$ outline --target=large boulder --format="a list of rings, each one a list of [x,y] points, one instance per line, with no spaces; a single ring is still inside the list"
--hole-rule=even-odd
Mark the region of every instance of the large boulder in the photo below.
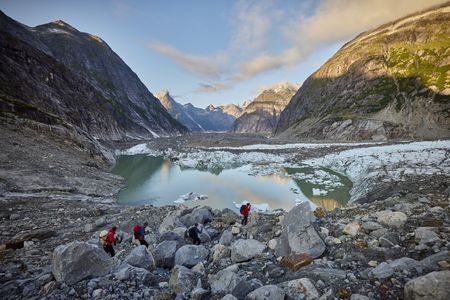
[[[205,207],[200,207],[202,208],[195,208],[192,212],[180,217],[180,221],[186,226],[188,227],[193,225],[196,223],[205,224],[203,223],[211,222],[213,218],[212,213],[211,213],[209,208]]]
[[[175,264],[184,266],[190,268],[203,261],[207,259],[209,255],[209,250],[203,246],[199,245],[185,245],[178,249],[175,254]]]
[[[231,243],[233,239],[233,235],[231,231],[232,230],[225,230],[222,234],[220,238],[219,243],[225,245],[225,246],[229,246]]]
[[[132,250],[130,254],[126,257],[124,261],[133,266],[146,269],[149,270],[154,270],[155,268],[155,261],[152,255],[148,249],[145,246],[141,245]]]
[[[212,249],[212,259],[213,263],[220,263],[220,262],[222,259],[230,256],[230,250],[228,247],[221,244],[216,244]]]
[[[68,244],[56,247],[52,256],[52,272],[55,278],[59,282],[64,282],[68,284],[73,284],[87,278],[94,277],[103,276],[111,272],[117,264],[117,261],[109,256],[103,249],[95,245],[84,242],[75,241]]]
[[[177,265],[172,269],[171,275],[169,281],[169,287],[177,294],[190,293],[196,286],[198,281],[201,277],[201,274],[183,266]]]
[[[450,270],[445,270],[447,271],[433,272],[428,274],[414,279],[407,282],[404,288],[404,298],[407,300],[412,299],[417,300],[421,299],[444,300],[450,299]]]
[[[284,300],[285,296],[285,292],[280,288],[274,285],[268,285],[259,288],[248,294],[246,298],[248,300]]]
[[[253,258],[258,255],[261,255],[266,248],[266,245],[256,240],[250,239],[239,239],[232,245],[231,250],[231,258],[233,262],[238,262],[247,261]]]
[[[174,267],[175,263],[175,254],[178,248],[178,243],[175,241],[163,241],[156,246],[153,252],[154,252],[154,257],[156,264],[157,267],[168,268],[170,269]]]
[[[282,223],[283,228],[275,250],[276,256],[290,256],[294,254],[301,254],[306,253],[310,255],[314,258],[321,256],[325,250],[326,246],[314,227],[313,224],[315,217],[312,211],[311,211],[309,203],[304,202],[290,210],[283,220]]]
[[[165,217],[159,227],[159,233],[162,234],[166,232],[171,231],[176,228],[179,227],[184,227],[184,226],[180,221],[179,219],[180,211],[172,211]]]
[[[407,217],[405,213],[399,212],[386,211],[382,211],[377,213],[378,216],[377,221],[383,225],[392,228],[401,228],[406,223],[407,219]]]
[[[222,270],[213,275],[209,275],[208,280],[209,285],[210,283],[212,294],[226,293],[231,293],[237,285],[241,279],[230,267],[226,269]]]

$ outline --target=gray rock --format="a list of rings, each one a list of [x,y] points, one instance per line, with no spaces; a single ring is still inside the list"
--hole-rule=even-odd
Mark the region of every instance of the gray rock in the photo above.
[[[170,231],[178,227],[184,227],[184,225],[180,221],[178,217],[179,217],[180,212],[178,211],[172,211],[165,217],[159,227],[159,233],[162,234],[166,232]]]
[[[370,275],[376,278],[381,279],[385,279],[393,275],[394,274],[394,270],[388,263],[384,262],[383,262],[380,264],[370,272]]]
[[[366,296],[358,294],[352,294],[350,298],[350,300],[369,300],[370,298]]]
[[[231,253],[230,249],[226,246],[222,244],[216,244],[212,249],[212,260],[214,263],[218,263],[224,258],[229,257]]]
[[[197,287],[192,291],[190,295],[192,300],[207,300],[211,299],[211,292],[207,290],[200,287]]]
[[[11,214],[9,217],[10,220],[17,220],[21,218],[19,214]]]
[[[149,270],[154,270],[155,268],[155,261],[152,255],[148,249],[145,246],[141,245],[133,249],[130,254],[123,260],[131,265]]]
[[[55,278],[59,282],[64,282],[68,284],[73,284],[90,277],[94,277],[103,276],[111,272],[116,265],[116,261],[112,258],[102,249],[94,245],[83,242],[75,241],[68,244],[56,247],[52,256],[52,272]]]
[[[211,290],[213,294],[222,293],[231,293],[238,284],[241,279],[233,270],[229,269],[224,269],[208,277],[208,283],[210,284]]]
[[[245,299],[246,296],[253,291],[263,286],[263,284],[257,279],[254,278],[250,280],[243,280],[245,279],[240,280],[233,290],[232,295],[236,297],[238,299]]]
[[[172,270],[171,275],[169,281],[169,286],[175,293],[180,294],[185,293],[189,293],[196,287],[197,283],[201,276],[202,275],[185,267],[184,266],[176,265]]]
[[[378,216],[377,221],[383,225],[384,225],[391,228],[401,228],[406,223],[407,219],[407,215],[401,212],[382,211],[378,213]]]
[[[114,273],[114,277],[119,280],[124,281],[129,279],[130,278],[131,270],[132,267],[128,265],[129,266],[125,266]]]
[[[389,232],[380,237],[379,240],[380,246],[383,247],[390,248],[395,246],[399,244],[399,239],[398,235],[394,232]]]
[[[322,280],[326,282],[328,282],[338,280],[344,280],[346,277],[346,272],[342,270],[326,268],[317,268],[309,272],[318,277]]]
[[[155,261],[157,267],[166,268],[173,268],[175,264],[175,254],[178,248],[177,246],[177,242],[175,241],[163,241],[156,246],[153,252]]]
[[[178,249],[175,254],[175,265],[181,265],[187,267],[192,267],[201,262],[207,259],[209,255],[209,251],[204,246],[198,245],[185,245]]]
[[[360,225],[357,223],[349,223],[351,224],[347,224],[343,229],[343,233],[347,235],[356,236],[360,228]]]
[[[363,224],[362,226],[365,231],[369,232],[377,230],[383,228],[380,224],[376,222],[369,221],[364,223]]]
[[[420,264],[426,273],[427,272],[436,271],[440,269],[440,266],[437,264],[441,261],[449,261],[450,263],[450,256],[448,251],[444,250],[436,254],[429,256],[425,258],[420,261]]]
[[[221,300],[238,300],[237,298],[230,294],[228,294],[224,296]]]
[[[259,288],[247,295],[246,299],[249,300],[284,300],[285,294],[285,292],[280,288],[274,285],[268,285]]]
[[[416,260],[408,257],[404,257],[395,260],[390,263],[389,262],[389,267],[390,267],[395,271],[404,271],[402,270],[412,271],[410,270],[421,268],[420,262]]]
[[[230,245],[233,238],[233,234],[232,234],[231,230],[225,230],[222,234],[219,241],[221,245],[222,244],[226,246],[228,246]]]
[[[233,262],[240,262],[249,260],[253,258],[258,255],[261,255],[266,248],[264,244],[256,240],[250,239],[240,239],[233,243],[231,250],[231,258]]]
[[[379,229],[375,230],[370,233],[370,236],[375,238],[379,238],[388,232],[388,229],[384,228]]]
[[[283,227],[282,232],[276,247],[275,252],[277,256],[288,256],[294,254],[298,254],[307,253],[313,257],[316,258],[322,255],[326,248],[325,244],[314,228],[312,223],[315,219],[314,215],[311,210],[309,204],[305,202],[293,208],[285,217],[282,222]]]
[[[416,242],[423,244],[431,245],[437,242],[441,241],[437,233],[438,232],[438,228],[434,227],[418,227],[415,231],[415,238]]]
[[[286,282],[282,283],[280,286],[285,290],[287,295],[289,299],[298,300],[305,299],[304,297],[300,297],[300,294],[304,294],[307,300],[314,300],[319,299],[320,295],[316,288],[311,281],[307,278],[301,278],[299,279],[293,280]]]
[[[445,270],[447,271],[433,272],[428,274],[424,276],[416,278],[407,282],[404,288],[404,296],[406,300],[413,299],[415,300],[420,299],[441,300],[445,300],[449,299],[450,295],[450,270]]]
[[[192,212],[181,217],[180,216],[180,221],[186,226],[188,227],[193,225],[196,223],[204,224],[205,223],[212,221],[213,217],[209,209],[205,207],[200,207],[202,208],[195,208]]]

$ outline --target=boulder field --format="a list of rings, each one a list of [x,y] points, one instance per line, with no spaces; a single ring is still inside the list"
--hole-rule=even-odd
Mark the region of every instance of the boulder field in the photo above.
[[[203,207],[191,208],[170,206],[162,207],[145,206],[131,207],[102,204],[46,200],[19,203],[18,209],[8,215],[7,202],[2,203],[3,218],[8,218],[8,222],[2,222],[1,231],[7,233],[15,226],[21,230],[21,234],[3,237],[1,246],[0,295],[1,299],[58,299],[71,298],[92,299],[261,299],[447,299],[450,294],[450,227],[448,194],[437,193],[431,194],[400,193],[396,196],[365,204],[357,204],[327,212],[321,208],[311,211],[309,203],[302,203],[288,212],[277,210],[267,213],[253,213],[247,226],[240,226],[238,214],[229,209],[219,210]],[[98,243],[98,232],[116,224],[123,241],[115,247],[117,255],[113,258],[109,257]],[[146,237],[150,248],[131,244],[131,233],[133,225],[144,221],[150,222],[151,231]],[[184,230],[194,222],[203,222],[202,244],[197,246],[184,239]],[[45,209],[50,218],[39,212]]]

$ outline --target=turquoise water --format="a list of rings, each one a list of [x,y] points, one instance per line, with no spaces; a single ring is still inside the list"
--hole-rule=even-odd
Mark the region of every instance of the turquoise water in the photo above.
[[[220,209],[225,208],[237,209],[235,203],[239,204],[245,201],[249,201],[253,204],[268,204],[271,209],[281,208],[288,210],[295,205],[295,199],[305,197],[316,202],[320,205],[326,207],[335,207],[342,206],[349,199],[346,195],[336,194],[320,197],[312,195],[312,189],[314,185],[302,183],[302,180],[295,180],[287,176],[274,175],[264,176],[250,176],[244,168],[228,169],[213,173],[194,169],[182,169],[177,165],[161,157],[156,157],[141,155],[120,156],[112,172],[125,178],[126,187],[117,196],[118,204],[137,205],[151,204],[156,206],[173,205],[180,196],[191,192],[208,196],[207,200],[187,201],[183,203],[188,206],[205,205]],[[296,169],[289,169],[287,173],[295,173]],[[331,196],[339,198],[334,200]]]

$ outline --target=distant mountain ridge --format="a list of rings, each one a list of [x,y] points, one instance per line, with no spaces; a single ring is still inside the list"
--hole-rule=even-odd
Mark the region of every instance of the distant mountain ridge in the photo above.
[[[173,117],[190,130],[195,132],[214,131],[228,131],[236,118],[242,110],[239,106],[232,104],[217,107],[210,105],[204,109],[196,107],[190,103],[184,105],[176,102],[167,90],[157,92],[157,97],[161,103]]]
[[[133,72],[109,46],[99,37],[81,32],[63,21],[57,21],[32,28],[19,23],[0,12],[0,105],[3,116],[13,116],[45,124],[51,127],[60,126],[58,130],[70,136],[75,135],[82,139],[93,139],[116,140],[150,138],[163,135],[181,134],[187,132],[186,128],[173,119]]]
[[[283,83],[274,86],[274,87],[264,90],[252,101],[246,104],[241,115],[235,121],[230,131],[238,133],[271,133],[274,129],[277,123],[282,110],[287,106],[292,97],[298,89],[298,86],[287,83]]]
[[[399,138],[441,138],[450,136],[450,2],[406,17],[361,34],[346,44],[331,58],[307,79],[280,116],[275,133],[287,137],[304,137],[320,139],[353,140],[369,139],[376,140],[383,140]]]

